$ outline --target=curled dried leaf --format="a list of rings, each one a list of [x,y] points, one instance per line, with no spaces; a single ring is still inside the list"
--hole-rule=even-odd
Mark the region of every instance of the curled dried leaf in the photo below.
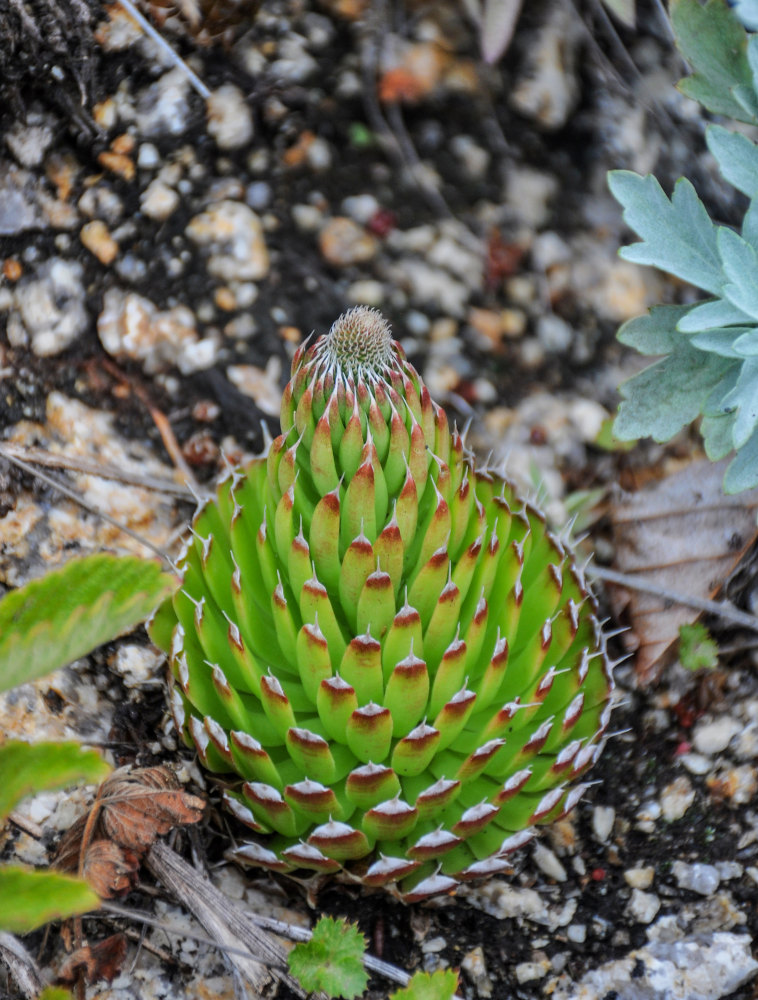
[[[197,822],[202,818],[204,803],[202,799],[184,791],[173,773],[166,766],[132,770],[121,769],[108,778],[101,788],[100,803],[102,826],[107,836],[118,844],[141,855],[153,844],[157,837],[168,833],[173,827]]]
[[[137,880],[139,867],[139,858],[132,852],[109,840],[100,839],[93,842],[86,851],[82,874],[85,879],[101,898],[108,899],[128,893]]]
[[[61,871],[80,873],[101,897],[107,899],[128,892],[136,880],[141,858],[157,839],[176,826],[198,822],[202,817],[205,803],[202,799],[185,791],[169,768],[160,766],[133,770],[121,767],[103,783],[89,812],[78,819],[61,839],[53,865]]]
[[[87,945],[79,948],[70,955],[59,972],[58,981],[67,984],[74,983],[82,971],[88,983],[93,983],[103,979],[111,982],[120,971],[126,955],[127,940],[124,934],[117,933],[94,945]]]

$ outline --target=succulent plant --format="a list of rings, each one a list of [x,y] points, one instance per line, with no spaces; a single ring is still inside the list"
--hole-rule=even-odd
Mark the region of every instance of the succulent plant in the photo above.
[[[281,435],[246,468],[228,472],[213,500],[198,510],[182,561],[183,587],[152,621],[152,637],[169,652],[176,727],[209,770],[228,775],[223,797],[233,813],[260,837],[233,852],[238,859],[279,871],[346,872],[370,886],[389,885],[406,900],[420,899],[508,867],[507,855],[534,835],[533,827],[566,815],[587,787],[575,781],[595,762],[610,713],[611,672],[591,596],[572,558],[535,509],[518,499],[509,483],[490,469],[477,469],[460,435],[449,423],[377,311],[360,307],[343,314],[327,335],[298,349],[281,405]]]

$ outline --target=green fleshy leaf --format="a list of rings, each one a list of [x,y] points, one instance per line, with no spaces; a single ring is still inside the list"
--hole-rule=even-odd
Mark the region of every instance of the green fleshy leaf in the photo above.
[[[0,602],[0,691],[28,682],[64,666],[143,620],[178,584],[173,577],[162,572],[158,563],[131,556],[119,557],[106,554],[97,554],[70,561],[65,566],[7,594]]]
[[[740,120],[752,122],[755,118],[731,92],[736,88],[753,89],[753,76],[747,56],[747,34],[723,0],[710,0],[703,6],[696,0],[672,0],[670,7],[672,22],[679,50],[693,68],[694,74],[679,82],[681,92],[703,104],[708,110]]]
[[[289,966],[291,972],[308,992],[322,990],[334,997],[343,997],[348,1000],[358,996],[367,988],[368,976],[362,963],[366,948],[365,938],[355,926],[342,919],[322,917],[315,926],[310,941],[298,944],[289,954]]]
[[[682,340],[677,331],[679,325],[684,318],[692,310],[692,306],[679,306],[663,305],[653,307],[648,314],[630,320],[623,324],[617,334],[617,339],[622,343],[635,349],[643,355],[663,355],[671,353]]]
[[[684,668],[693,672],[702,669],[714,669],[718,664],[718,645],[712,638],[705,626],[699,623],[688,625],[682,625],[679,629],[679,659]]]
[[[746,444],[741,447],[736,456],[727,469],[724,480],[724,489],[727,494],[733,494],[758,486],[758,431],[755,431]]]
[[[623,441],[649,436],[660,442],[668,440],[699,416],[709,396],[731,364],[729,360],[696,350],[685,342],[680,344],[676,352],[647,368],[621,385],[620,392],[624,398],[614,425],[614,434]]]
[[[78,782],[96,783],[105,778],[112,769],[95,750],[85,750],[75,743],[50,743],[30,744],[19,741],[8,741],[0,746],[0,821],[6,818],[19,801],[31,794],[46,790],[63,788]]]
[[[36,1000],[74,1000],[73,995],[69,990],[60,987],[48,986],[42,992]]]
[[[392,994],[389,1000],[452,1000],[458,987],[458,975],[454,970],[446,969],[428,973],[419,972],[413,975],[408,985]]]
[[[623,217],[628,226],[642,237],[642,242],[621,249],[620,254],[624,259],[643,265],[654,266],[716,295],[720,294],[723,281],[720,258],[716,240],[716,229],[690,182],[684,178],[677,180],[670,202],[656,179],[651,174],[644,177],[630,171],[610,171],[608,181],[611,192],[624,209]]]
[[[21,934],[27,933],[52,920],[64,919],[91,911],[99,907],[100,899],[91,887],[81,879],[55,872],[39,871],[12,866],[0,867],[0,899],[4,900],[0,912],[0,930]]]
[[[716,159],[723,177],[732,185],[751,199],[758,194],[758,146],[744,135],[717,125],[709,125],[706,131],[706,140],[709,148]]]

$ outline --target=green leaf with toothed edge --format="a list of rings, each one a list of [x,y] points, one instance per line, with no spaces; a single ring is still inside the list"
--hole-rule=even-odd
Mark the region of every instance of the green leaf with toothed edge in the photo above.
[[[0,744],[0,823],[4,820],[20,801],[27,796],[38,792],[66,787],[80,781],[92,783],[99,782],[107,776],[111,768],[96,751],[84,749],[75,743],[45,743],[31,744],[13,740]]]
[[[413,975],[407,986],[395,992],[390,996],[390,1000],[452,1000],[460,983],[458,975],[454,970],[446,969],[430,973],[418,972]]]
[[[731,364],[729,360],[694,349],[682,337],[676,351],[621,385],[620,389],[623,399],[614,426],[614,434],[623,441],[648,436],[657,441],[666,441],[694,420],[701,413],[710,394]]]
[[[0,930],[21,934],[27,933],[52,920],[63,919],[97,909],[100,904],[100,898],[89,885],[81,879],[55,872],[39,871],[12,866],[0,867],[0,899],[4,900],[0,911]]]
[[[735,95],[754,92],[753,75],[747,53],[747,33],[723,0],[709,0],[704,6],[697,0],[672,0],[670,11],[678,49],[693,68],[693,74],[678,83],[681,92],[704,105],[710,111],[746,122],[754,122],[756,117],[745,108],[745,102]]]
[[[644,177],[630,171],[619,170],[610,172],[608,182],[612,193],[624,208],[624,220],[643,240],[622,249],[619,254],[626,260],[643,265],[654,266],[716,295],[720,294],[723,282],[721,263],[716,237],[716,229],[690,182],[684,178],[678,179],[670,200],[652,174]]]
[[[64,666],[145,619],[178,586],[178,580],[162,571],[158,562],[137,557],[96,554],[71,561],[62,567],[7,594],[0,601],[0,692],[33,680]]]
[[[682,625],[679,629],[679,658],[682,665],[686,670],[695,671],[702,669],[714,669],[718,664],[718,646],[702,623],[696,623],[689,625]]]
[[[342,919],[321,917],[315,926],[310,940],[296,945],[289,954],[288,961],[291,973],[309,993],[322,989],[331,997],[343,997],[347,1000],[351,1000],[364,992],[368,982],[368,976],[362,963],[366,948],[366,939],[355,926]]]

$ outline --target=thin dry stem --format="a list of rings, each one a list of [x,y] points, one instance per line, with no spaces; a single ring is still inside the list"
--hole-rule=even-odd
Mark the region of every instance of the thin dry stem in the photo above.
[[[189,82],[199,95],[206,101],[211,95],[211,91],[203,82],[132,3],[131,0],[119,0],[120,4],[129,15],[149,37],[153,39],[174,64],[183,71]]]
[[[715,601],[684,594],[655,584],[641,578],[604,567],[589,565],[585,571],[591,578],[603,580],[604,582],[649,594],[685,607],[689,607],[708,614],[712,614],[732,623],[758,632],[758,617],[742,611],[727,601]]]

